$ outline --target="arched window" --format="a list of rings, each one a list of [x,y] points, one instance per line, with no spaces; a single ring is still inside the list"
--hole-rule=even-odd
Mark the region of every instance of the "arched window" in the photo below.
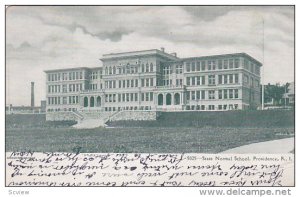
[[[112,69],[113,68],[109,67],[109,74],[112,74]]]
[[[159,94],[158,97],[158,105],[163,105],[163,94]]]
[[[94,107],[94,97],[91,97],[90,100],[90,107]]]
[[[150,72],[149,71],[149,64],[147,62],[146,67],[146,73]]]
[[[180,105],[180,94],[179,93],[175,93],[174,98],[175,105]]]
[[[170,93],[169,92],[166,96],[166,105],[171,105],[172,101],[172,97]]]
[[[84,97],[84,107],[88,107],[88,98],[86,97]]]
[[[96,100],[96,106],[99,107],[101,106],[101,97],[99,95]]]

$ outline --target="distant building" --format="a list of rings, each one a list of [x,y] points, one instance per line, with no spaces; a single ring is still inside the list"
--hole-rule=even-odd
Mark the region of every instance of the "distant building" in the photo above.
[[[283,96],[283,100],[284,98],[285,105],[289,105],[293,106],[295,103],[295,83],[293,82],[291,82],[286,89],[286,93]]]
[[[260,71],[261,63],[245,53],[241,53],[183,58],[178,58],[176,53],[167,54],[162,47],[161,51],[156,49],[121,53],[114,53],[103,55],[102,61],[103,67],[90,68],[84,67],[66,69],[48,70],[44,72],[48,75],[46,83],[47,91],[46,97],[47,101],[47,113],[62,111],[95,111],[102,112],[128,110],[152,110],[159,111],[192,110],[212,111],[239,110],[254,108],[255,110],[260,104]]]
[[[42,111],[40,106],[30,107],[32,106],[14,106],[10,104],[8,106],[7,104],[5,108],[6,114],[26,114],[41,113],[45,113],[45,110],[44,112]]]

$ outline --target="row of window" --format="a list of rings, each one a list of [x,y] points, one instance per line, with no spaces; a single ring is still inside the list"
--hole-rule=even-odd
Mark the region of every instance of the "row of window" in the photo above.
[[[48,105],[53,105],[68,104],[78,104],[79,102],[79,97],[77,96],[69,96],[67,97],[48,97]]]
[[[228,104],[223,105],[206,105],[208,106],[202,105],[188,105],[186,106],[186,110],[214,110],[238,110],[238,104]]]
[[[216,91],[214,90],[208,90],[208,99],[206,96],[206,92],[205,90],[187,91],[186,98],[188,101],[191,100],[198,100],[213,99],[217,99],[215,98],[222,99],[238,99],[239,97],[239,93],[238,89],[221,89],[223,90],[218,90],[218,98],[216,95]]]
[[[137,102],[138,100],[138,93],[123,93],[121,94],[106,94],[105,99],[105,101],[109,103],[112,102],[112,103],[115,102]],[[145,93],[141,93],[141,101],[153,101],[154,97],[153,96],[153,92],[147,92]]]
[[[64,80],[62,81],[69,80],[74,80],[83,79],[83,72],[81,71],[75,72],[76,71],[72,72],[68,72],[60,73],[48,74],[48,81],[59,81]]]
[[[245,74],[244,75],[244,84],[246,85],[250,85],[250,87],[259,87],[260,85],[259,80],[255,79],[254,81],[253,76],[252,78],[251,76],[249,81],[249,76]]]
[[[237,74],[225,74],[223,75],[208,75],[208,85],[215,85],[216,83],[216,76],[218,77],[218,84],[237,84],[239,81],[239,75]],[[186,78],[186,82],[187,86],[204,85],[205,85],[205,76],[196,76],[192,77],[188,77]]]
[[[186,64],[186,72],[205,71],[206,69],[209,70],[214,70],[218,69],[219,70],[228,69],[239,68],[240,66],[240,59],[236,58],[238,59],[230,59],[212,60],[206,60],[208,61],[202,60],[204,61],[188,62]]]
[[[83,85],[81,84],[64,84],[62,85],[48,85],[48,93],[57,93],[64,92],[62,93],[73,92],[78,92],[83,90]]]
[[[258,66],[246,59],[244,59],[244,68],[252,73],[254,73],[258,75],[260,75],[260,67]]]
[[[151,106],[127,106],[125,107],[105,107],[105,111],[115,111],[132,110],[130,111],[135,110],[151,110]]]
[[[139,65],[130,65],[128,62],[128,64],[118,68],[115,66],[105,67],[105,75],[125,74],[135,74],[139,72]],[[140,72],[142,73],[146,73],[153,72],[154,70],[154,68],[153,63],[147,63],[145,64],[141,64],[140,67]]]
[[[58,93],[62,90],[60,90],[61,86],[59,85],[49,85],[48,88],[48,93]]]
[[[105,81],[105,88],[108,89],[119,88],[142,87],[153,87],[154,85],[154,78],[145,78],[140,80],[140,87],[139,85],[139,81],[138,79],[124,80],[111,80]]]

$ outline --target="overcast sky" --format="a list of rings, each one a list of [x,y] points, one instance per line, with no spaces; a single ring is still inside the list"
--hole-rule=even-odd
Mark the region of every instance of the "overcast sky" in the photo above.
[[[49,69],[76,67],[98,67],[103,65],[99,59],[104,54],[114,52],[122,52],[165,47],[166,52],[177,52],[179,57],[202,56],[227,53],[244,52],[263,62],[263,19],[264,21],[264,77],[265,83],[290,82],[294,80],[294,7],[265,7],[216,6],[170,7],[166,6],[152,7],[70,7],[61,6],[51,7],[24,7],[9,7],[6,11],[6,83],[7,103],[15,105],[30,105],[30,82],[35,81],[35,104],[40,106],[40,100],[45,99],[45,75],[43,71]]]

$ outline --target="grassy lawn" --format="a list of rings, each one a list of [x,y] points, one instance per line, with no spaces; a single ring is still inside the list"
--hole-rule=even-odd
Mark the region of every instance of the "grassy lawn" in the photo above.
[[[188,153],[217,153],[232,148],[252,143],[291,137],[287,135],[276,135],[279,133],[294,133],[294,127],[272,128],[259,128],[227,127],[223,128],[213,127],[204,127],[200,128],[196,127],[188,128],[190,127],[172,128],[163,127],[125,128],[103,128],[84,130],[76,130],[68,127],[54,128],[6,128],[6,151],[24,151],[28,150],[37,151],[48,151],[71,152],[80,147],[82,152],[125,152],[129,153],[133,152],[140,153],[179,153],[183,152]]]

